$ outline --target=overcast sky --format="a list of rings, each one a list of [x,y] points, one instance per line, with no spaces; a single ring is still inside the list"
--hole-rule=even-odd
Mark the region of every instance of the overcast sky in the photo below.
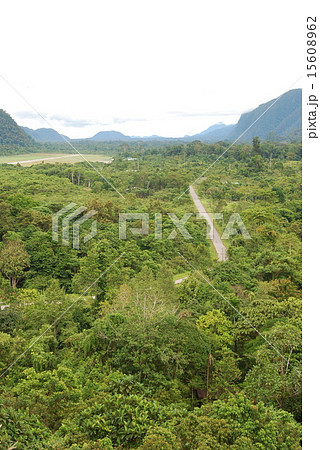
[[[1,56],[0,73],[30,104],[45,117],[56,130],[73,138],[91,136],[100,130],[117,130],[129,135],[145,135],[180,136],[197,133],[218,122],[235,123],[241,113],[280,95],[291,88],[301,87],[302,82],[294,83],[303,73],[302,57],[305,14],[291,1],[233,1],[217,2],[213,0],[182,1],[178,0],[149,0],[59,1],[11,0],[2,3],[0,21]],[[32,128],[49,127],[0,77],[0,108],[5,109],[21,125]]]

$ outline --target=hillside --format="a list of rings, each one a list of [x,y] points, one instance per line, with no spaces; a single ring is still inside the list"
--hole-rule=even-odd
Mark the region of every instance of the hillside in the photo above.
[[[237,124],[232,125],[216,124],[204,131],[187,138],[191,140],[197,139],[206,142],[216,142],[220,140],[227,140],[232,141],[236,139],[243,133],[246,132],[240,139],[241,142],[250,142],[254,136],[259,136],[260,139],[264,140],[279,141],[301,139],[302,117],[302,89],[295,89],[287,92],[278,98],[280,100],[273,99],[248,112],[242,114]],[[257,121],[247,132],[246,130],[257,120]],[[265,112],[265,113],[258,121],[257,119]]]
[[[65,142],[65,139],[69,140],[68,136],[60,135],[56,130],[49,128],[41,128],[34,130],[27,127],[22,127],[22,128],[25,132],[27,134],[32,137],[35,141],[40,142]]]
[[[205,141],[214,142],[227,139],[227,138],[236,126],[235,124],[230,125],[226,125],[222,123],[218,123],[209,127],[209,128],[197,134],[190,136],[185,136],[184,140],[185,139],[190,140],[198,140]]]
[[[233,140],[239,136],[270,107],[270,108],[245,134],[241,140],[244,141],[251,141],[254,136],[259,136],[260,139],[282,140],[289,139],[294,137],[301,136],[302,120],[302,89],[294,89],[283,94],[275,104],[275,99],[260,105],[252,111],[242,114],[237,124],[230,134],[229,139]]]
[[[20,147],[20,152],[22,147],[27,147],[33,145],[34,143],[33,139],[25,133],[23,129],[17,125],[17,124],[8,113],[1,109],[0,110],[0,147],[12,146],[16,147]]]

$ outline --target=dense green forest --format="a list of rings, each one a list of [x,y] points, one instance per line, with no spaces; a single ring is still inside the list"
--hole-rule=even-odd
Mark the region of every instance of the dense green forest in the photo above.
[[[0,164],[1,187],[0,192],[0,354],[0,440],[2,449],[138,449],[142,450],[215,449],[301,449],[301,143],[260,143],[256,137],[251,144],[236,144],[220,157],[228,148],[227,143],[206,144],[196,141],[186,144],[158,146],[154,144],[113,144],[114,163],[41,164],[28,167]],[[90,230],[92,218],[81,226],[81,247],[77,249],[52,240],[52,215],[71,202],[97,212],[97,236],[83,244],[83,238]],[[239,214],[252,239],[245,239],[239,230],[224,241],[230,259],[219,263],[213,245],[206,237],[206,223],[198,218],[187,187],[197,179],[194,187],[209,212],[224,214],[215,224],[221,235],[232,214]],[[150,234],[134,235],[128,232],[127,239],[119,239],[119,213],[149,213]],[[169,212],[181,219],[185,213],[193,213],[185,225],[193,239],[185,239],[172,223]],[[162,239],[155,239],[155,214],[162,214]],[[85,152],[109,151],[105,144],[91,143]],[[168,239],[173,230],[177,231],[175,239]],[[174,284],[177,278],[186,278],[182,283]]]
[[[0,138],[0,154],[9,154],[14,153],[22,148],[29,148],[36,144],[34,140],[24,132],[22,128],[18,126],[16,122],[4,110],[0,109],[0,131],[1,129]]]

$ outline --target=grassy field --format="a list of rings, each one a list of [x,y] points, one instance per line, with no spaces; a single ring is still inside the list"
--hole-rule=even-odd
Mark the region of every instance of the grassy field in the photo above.
[[[0,164],[6,163],[10,164],[14,164],[19,163],[24,166],[30,166],[34,164],[38,164],[44,162],[53,163],[57,162],[62,163],[73,163],[85,161],[80,155],[76,154],[66,154],[58,153],[60,154],[46,153],[30,153],[28,154],[14,155],[0,156]],[[84,158],[89,161],[103,161],[105,162],[111,160],[111,157],[107,155],[97,154],[83,154]]]

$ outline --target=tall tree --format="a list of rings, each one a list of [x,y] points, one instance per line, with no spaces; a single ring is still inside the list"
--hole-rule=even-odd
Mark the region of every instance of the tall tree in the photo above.
[[[255,136],[252,141],[253,152],[256,154],[260,154],[261,153],[260,140],[257,136]]]
[[[0,270],[2,274],[10,280],[10,284],[14,289],[17,285],[17,283],[22,276],[24,271],[29,265],[29,256],[25,249],[23,242],[19,239],[14,238],[12,239],[8,239],[3,246],[0,251]]]

